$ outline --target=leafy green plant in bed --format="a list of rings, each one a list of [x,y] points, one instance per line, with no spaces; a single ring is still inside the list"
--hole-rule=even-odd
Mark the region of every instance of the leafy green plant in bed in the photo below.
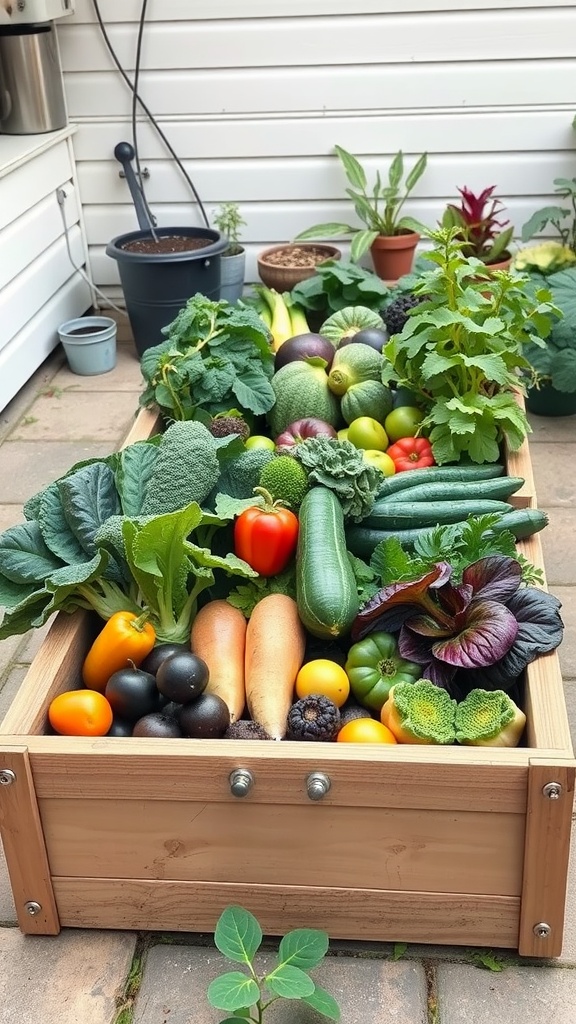
[[[525,354],[530,366],[531,373],[526,374],[529,384],[538,388],[542,385],[550,384],[558,391],[566,393],[576,393],[576,266],[566,268],[550,274],[531,271],[526,287],[530,294],[536,294],[543,286],[550,291],[555,305],[562,313],[562,319],[554,321],[551,331],[546,340],[546,345],[542,347],[530,342],[525,349]]]
[[[377,312],[384,306],[390,291],[377,275],[351,262],[330,260],[318,266],[314,275],[295,286],[290,293],[293,301],[306,310],[318,313],[326,317],[347,307],[360,305]]]
[[[208,299],[199,293],[190,298],[173,322],[163,329],[168,340],[142,353],[141,368],[146,386],[140,397],[140,405],[146,407],[157,404],[167,420],[186,420],[199,419],[207,422],[217,413],[233,408],[244,414],[258,416],[267,413],[274,403],[275,397],[270,382],[274,368],[274,359],[266,326],[254,310]]]
[[[526,291],[527,277],[499,271],[488,272],[480,259],[465,259],[456,227],[429,232],[436,247],[424,255],[434,268],[423,274],[414,291],[425,299],[411,312],[401,332],[391,337],[383,351],[392,368],[384,368],[384,384],[392,379],[416,393],[426,415],[421,428],[429,435],[437,464],[458,462],[463,456],[477,463],[492,462],[499,458],[501,442],[505,439],[512,450],[518,449],[529,431],[527,420],[513,393],[521,386],[519,373],[530,367],[525,351],[528,342],[542,348],[560,311],[553,305],[550,291],[540,287],[533,296]]]
[[[221,1024],[261,1024],[268,1017],[267,1010],[281,999],[302,1001],[318,1013],[334,1021],[340,1020],[340,1010],[334,998],[311,978],[308,972],[321,964],[328,949],[328,936],[322,931],[311,929],[294,929],[281,938],[275,964],[261,974],[256,970],[255,958],[263,939],[260,924],[252,914],[240,906],[227,906],[217,922],[214,936],[215,946],[229,959],[242,966],[244,970],[229,971],[215,978],[209,985],[207,995],[210,1005],[227,1013]]]

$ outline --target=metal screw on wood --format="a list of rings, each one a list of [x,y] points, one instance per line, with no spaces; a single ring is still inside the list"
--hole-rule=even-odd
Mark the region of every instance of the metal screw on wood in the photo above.
[[[314,772],[307,776],[306,784],[307,788],[307,794],[310,800],[317,801],[323,798],[329,792],[331,785],[330,779],[326,774],[319,772]]]
[[[236,797],[240,798],[245,796],[251,788],[254,782],[254,778],[251,772],[246,769],[236,769],[230,774],[229,779],[231,793]]]
[[[542,791],[543,795],[552,800],[558,800],[562,793],[562,785],[556,782],[552,782],[545,785]]]
[[[12,770],[8,769],[2,769],[0,772],[0,785],[7,786],[12,785],[16,780],[16,775]]]
[[[533,929],[534,934],[539,938],[543,939],[548,937],[551,933],[551,927],[547,923],[543,922],[535,925]]]
[[[30,916],[35,916],[41,913],[42,909],[41,905],[35,901],[29,901],[24,904],[24,908]]]

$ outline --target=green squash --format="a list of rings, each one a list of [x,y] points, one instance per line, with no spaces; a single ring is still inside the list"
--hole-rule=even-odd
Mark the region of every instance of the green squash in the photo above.
[[[339,401],[328,386],[328,376],[325,369],[325,360],[297,360],[287,364],[273,375],[271,382],[276,398],[275,404],[267,415],[273,438],[277,437],[291,424],[300,419],[311,417],[320,419],[334,427],[338,426],[341,421]]]
[[[359,344],[350,344],[336,351],[328,377],[328,385],[333,393],[339,396],[343,396],[351,386],[367,380],[381,381],[382,356],[369,345]]]
[[[382,424],[393,407],[393,396],[390,389],[378,381],[374,380],[367,380],[351,386],[341,398],[341,412],[345,422],[349,424],[358,417],[369,416]]]

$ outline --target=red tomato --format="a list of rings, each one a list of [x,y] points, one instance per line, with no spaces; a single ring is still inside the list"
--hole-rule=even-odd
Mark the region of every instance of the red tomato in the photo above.
[[[262,576],[274,576],[281,572],[287,565],[295,553],[297,544],[299,524],[297,516],[290,510],[277,503],[273,502],[268,494],[265,506],[256,506],[246,509],[236,520],[234,527],[234,552]]]
[[[423,468],[435,465],[435,461],[430,442],[425,438],[406,437],[399,440],[388,448],[386,453],[394,462],[396,473],[408,470]]]
[[[86,688],[64,692],[53,699],[49,706],[48,715],[51,726],[58,734],[76,736],[105,736],[112,725],[113,717],[112,708],[105,696],[97,691]]]

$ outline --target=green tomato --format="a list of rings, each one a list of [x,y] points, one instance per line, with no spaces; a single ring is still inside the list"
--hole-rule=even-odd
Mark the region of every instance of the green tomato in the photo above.
[[[397,640],[394,635],[383,631],[376,631],[350,647],[346,663],[344,667],[350,681],[351,691],[358,703],[371,710],[379,713],[388,698],[391,687],[400,682],[412,683],[421,678],[422,666],[402,658],[398,652]]]
[[[391,457],[382,451],[369,449],[363,451],[363,459],[380,470],[384,476],[390,476],[395,474],[396,470],[394,462]]]
[[[343,428],[337,431],[337,439],[340,441],[348,440],[348,428]]]
[[[363,416],[355,419],[348,425],[348,439],[355,447],[360,449],[385,451],[388,446],[388,437],[384,428],[379,421],[371,417]]]
[[[393,443],[405,437],[413,437],[416,435],[418,428],[424,417],[423,412],[417,408],[412,406],[398,406],[389,413],[385,420],[384,426],[390,440]]]
[[[251,435],[245,442],[245,447],[248,449],[255,449],[259,448],[268,449],[274,452],[275,448],[274,440],[264,435]]]

